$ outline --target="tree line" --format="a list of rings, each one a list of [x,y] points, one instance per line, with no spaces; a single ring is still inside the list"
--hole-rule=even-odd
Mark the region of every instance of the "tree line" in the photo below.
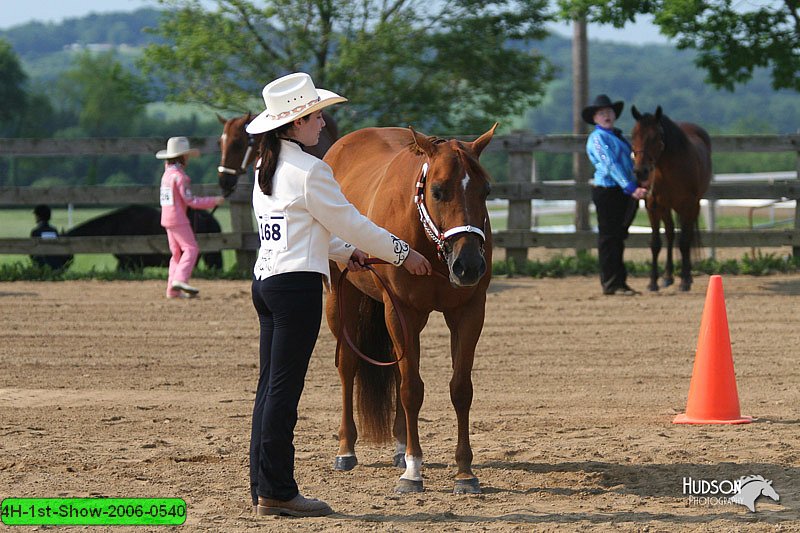
[[[628,2],[559,1],[560,12],[552,11],[547,1],[491,1],[455,0],[448,3],[414,0],[348,2],[340,0],[312,4],[297,0],[275,1],[218,0],[213,10],[187,0],[161,0],[165,10],[141,10],[128,14],[92,15],[55,25],[34,23],[0,32],[0,137],[60,137],[218,135],[220,127],[211,113],[176,118],[152,112],[152,101],[203,104],[231,114],[260,109],[259,91],[266,81],[292,70],[310,71],[318,85],[347,95],[351,101],[335,111],[342,131],[373,125],[412,125],[424,132],[445,135],[482,131],[497,119],[505,129],[528,128],[538,133],[570,132],[570,40],[546,35],[545,22],[577,16],[622,25],[636,14]],[[664,32],[678,39],[678,46],[695,50],[679,52],[668,46],[636,46],[596,42],[590,44],[591,93],[606,92],[646,110],[660,104],[673,119],[699,122],[715,133],[786,133],[798,130],[797,87],[785,82],[787,69],[800,68],[786,63],[777,44],[750,65],[741,57],[738,69],[708,68],[704,54],[713,52],[711,39],[691,41],[690,30],[699,35],[705,29],[656,17]],[[139,156],[5,161],[4,184],[12,177],[16,185],[67,183],[151,183],[159,176],[151,157]],[[773,42],[797,43],[780,18],[792,13],[772,12]],[[567,177],[567,163],[542,155],[542,175],[557,178]],[[195,162],[197,181],[213,181],[216,163],[211,157]],[[684,3],[661,0],[639,5],[640,13],[657,4],[685,21]],[[75,42],[79,47],[97,43],[129,46],[102,52],[63,50]],[[728,13],[728,28],[740,34],[764,28],[753,23],[742,25]],[[496,179],[504,179],[503,161],[491,161]],[[709,9],[724,10],[725,0],[703,3]],[[629,117],[623,115],[623,130],[633,125]],[[752,22],[749,13],[739,19]]]

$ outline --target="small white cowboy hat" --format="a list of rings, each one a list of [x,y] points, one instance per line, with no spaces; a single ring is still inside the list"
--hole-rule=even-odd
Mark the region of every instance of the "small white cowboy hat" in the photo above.
[[[200,153],[199,149],[190,148],[189,140],[185,137],[172,137],[168,139],[166,150],[162,150],[156,153],[156,158],[161,159],[172,159],[183,155],[192,156],[199,156]]]
[[[310,76],[305,73],[293,73],[274,80],[265,86],[262,92],[266,110],[260,114],[246,127],[246,131],[251,134],[258,134],[272,130],[330,105],[346,101],[347,99],[333,92],[322,89],[316,89]]]

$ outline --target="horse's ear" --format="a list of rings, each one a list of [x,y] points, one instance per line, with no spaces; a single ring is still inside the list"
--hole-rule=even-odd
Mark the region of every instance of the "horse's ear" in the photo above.
[[[410,130],[416,146],[421,152],[425,154],[429,157],[433,156],[435,152],[435,147],[433,143],[426,135],[416,132],[413,127],[409,126],[409,130]]]
[[[495,131],[498,126],[497,121],[488,131],[483,134],[477,139],[471,143],[472,150],[477,158],[482,152],[492,139]]]
[[[631,108],[631,112],[636,121],[640,120],[642,116],[634,104]]]
[[[253,113],[249,110],[248,109],[246,116],[246,122],[250,122],[253,116]]]
[[[656,120],[659,122],[662,116],[662,109],[660,105],[658,105],[656,110],[655,115]]]
[[[218,113],[216,113],[216,116],[219,122],[224,125],[225,124],[227,123],[227,120]]]

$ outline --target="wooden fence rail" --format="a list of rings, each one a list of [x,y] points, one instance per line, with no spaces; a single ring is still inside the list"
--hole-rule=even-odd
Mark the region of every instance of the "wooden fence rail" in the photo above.
[[[494,184],[491,198],[509,200],[508,230],[494,233],[495,246],[506,248],[507,256],[521,266],[531,247],[587,249],[596,247],[596,235],[590,231],[547,233],[531,231],[532,199],[590,201],[592,188],[586,184],[539,182],[536,173],[533,152],[566,153],[585,152],[586,135],[538,135],[528,132],[514,132],[496,137],[486,150],[508,152],[509,182]],[[0,187],[0,207],[23,207],[38,204],[91,206],[104,205],[157,204],[158,187]],[[0,157],[33,157],[121,155],[151,154],[165,146],[166,138],[111,138],[101,139],[0,139]],[[28,238],[20,239],[0,238],[0,254],[128,253],[167,252],[167,241],[161,236],[120,237],[67,237],[52,241]],[[236,250],[238,265],[251,265],[259,244],[253,223],[250,202],[252,182],[242,175],[243,181],[229,200],[232,225],[231,233],[198,235],[198,241],[203,251]],[[795,224],[792,230],[714,231],[713,208],[709,231],[701,232],[702,245],[712,247],[769,247],[792,246],[794,255],[800,255],[800,208],[795,208]],[[705,198],[711,201],[733,199],[800,200],[800,179],[785,180],[713,183]],[[743,135],[711,136],[714,152],[797,152],[796,172],[800,178],[800,134],[785,135]],[[192,145],[207,153],[218,152],[217,137],[191,138]],[[631,247],[649,247],[649,235],[632,234],[626,244]],[[194,187],[196,193],[202,195],[218,194],[215,185],[199,185]]]

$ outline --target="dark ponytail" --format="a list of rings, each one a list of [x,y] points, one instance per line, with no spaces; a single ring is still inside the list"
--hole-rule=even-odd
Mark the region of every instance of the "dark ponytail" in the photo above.
[[[291,122],[273,130],[266,132],[261,139],[258,148],[258,155],[259,161],[256,167],[256,171],[258,175],[258,182],[260,190],[266,195],[272,195],[273,178],[276,170],[281,148],[280,137],[284,136],[285,132],[292,126]]]

